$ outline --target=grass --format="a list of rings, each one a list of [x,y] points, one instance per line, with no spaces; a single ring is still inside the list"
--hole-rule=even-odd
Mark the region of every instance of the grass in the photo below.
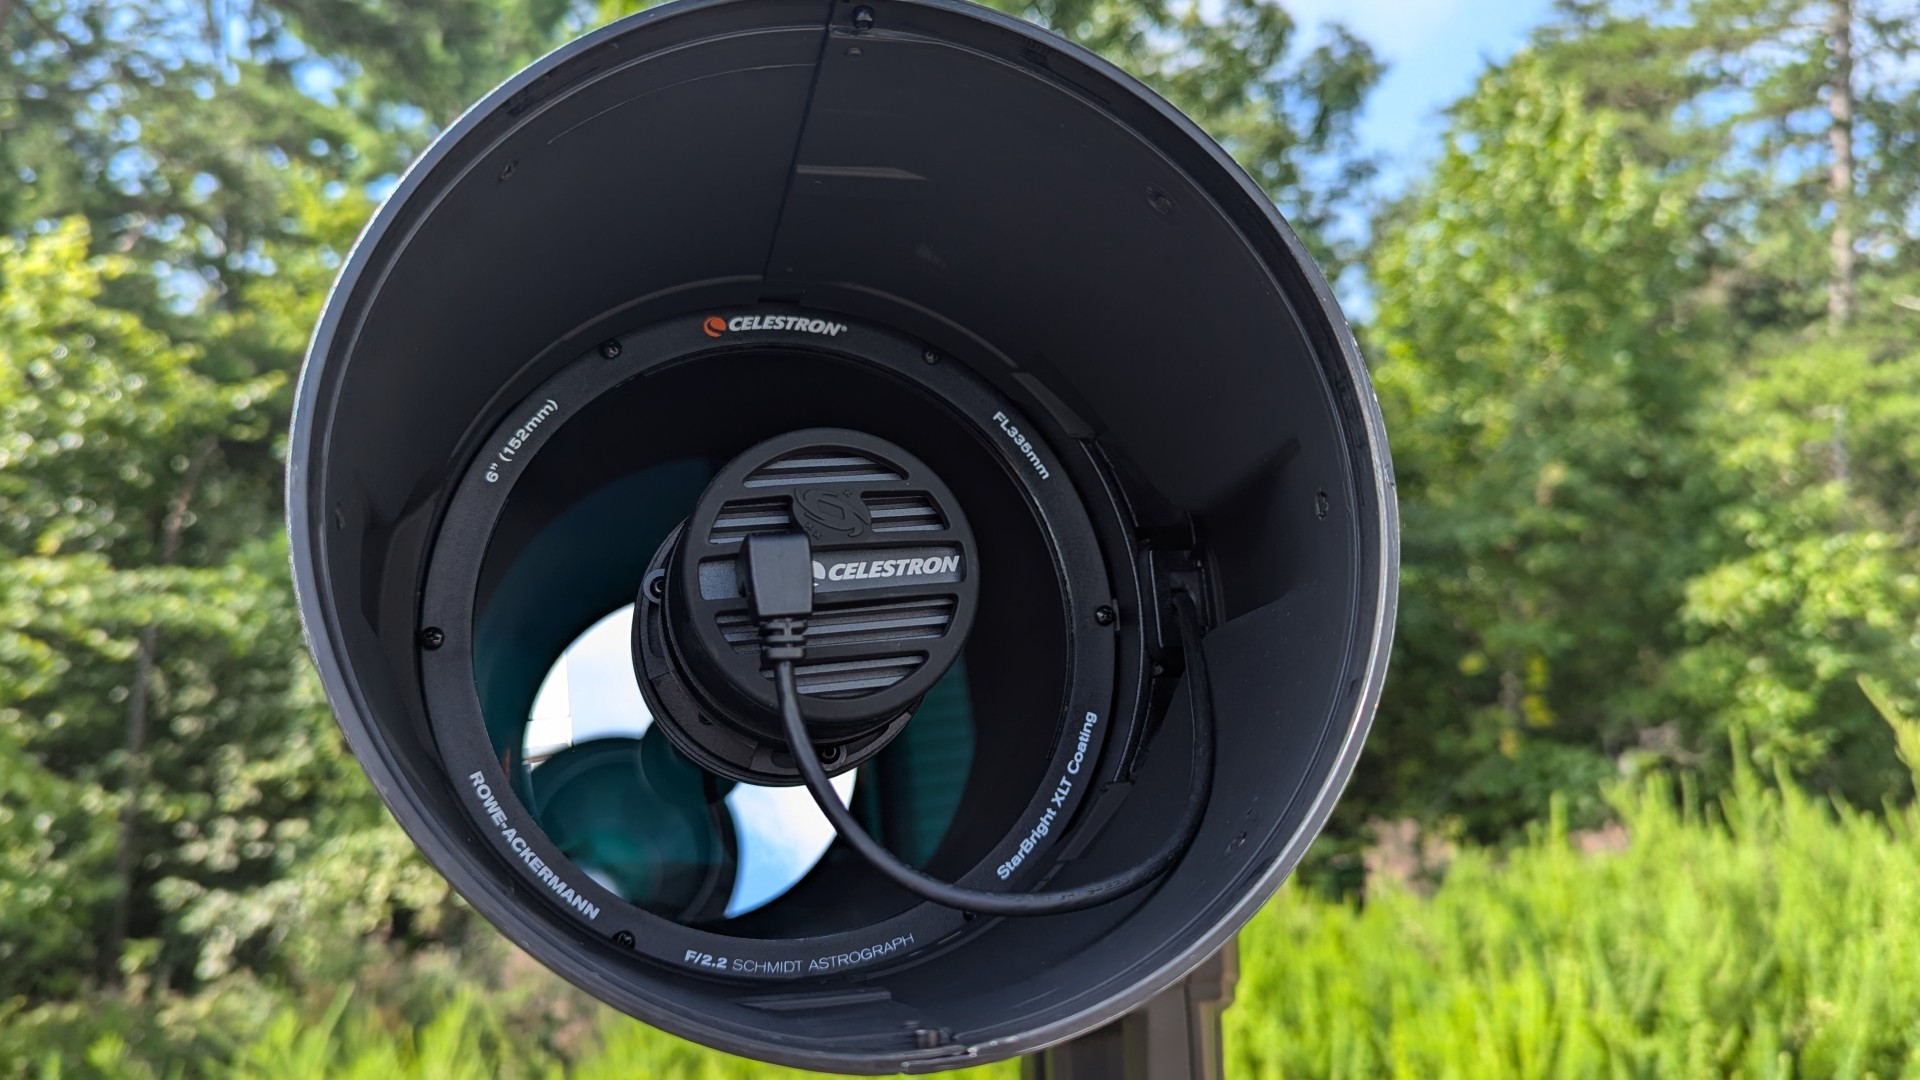
[[[1555,819],[1516,851],[1465,851],[1429,898],[1388,887],[1362,906],[1325,903],[1290,887],[1243,933],[1240,1000],[1227,1015],[1229,1076],[1241,1077],[1596,1078],[1920,1078],[1920,811],[1910,805],[1868,814],[1783,783],[1765,784],[1750,771],[1738,776],[1733,793],[1709,806],[1658,776],[1614,791],[1613,802],[1628,839],[1618,851],[1583,855]],[[1920,774],[1920,726],[1883,706],[1909,768]]]

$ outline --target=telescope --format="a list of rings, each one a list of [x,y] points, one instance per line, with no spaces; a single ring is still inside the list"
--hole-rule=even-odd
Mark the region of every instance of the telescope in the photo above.
[[[291,438],[288,511],[299,605],[328,696],[354,752],[399,823],[454,888],[516,945],[594,997],[665,1031],[750,1059],[842,1073],[932,1072],[1031,1054],[1104,1028],[1187,979],[1274,893],[1323,826],[1359,755],[1383,680],[1396,602],[1398,535],[1389,452],[1366,370],[1327,283],[1265,193],[1191,121],[1122,71],[1045,29],[957,0],[681,0],[605,26],[524,69],[448,128],[399,182],[353,250],[325,307],[300,382]]]

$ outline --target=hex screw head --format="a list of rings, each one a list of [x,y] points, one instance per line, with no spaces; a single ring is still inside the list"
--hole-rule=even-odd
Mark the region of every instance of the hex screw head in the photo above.
[[[1117,618],[1117,614],[1112,606],[1102,605],[1095,610],[1094,619],[1100,626],[1109,626],[1114,624]]]
[[[598,347],[599,354],[606,359],[614,359],[622,354],[622,346],[619,341],[610,339],[601,343]]]
[[[624,930],[620,930],[612,935],[612,940],[615,944],[625,948],[632,949],[635,945],[635,937],[630,931]]]
[[[867,6],[862,6],[855,9],[852,15],[852,22],[856,30],[863,31],[869,30],[874,26],[875,16],[873,9]]]
[[[440,627],[431,626],[423,629],[419,635],[420,644],[426,649],[435,650],[441,647],[445,641],[445,633]]]

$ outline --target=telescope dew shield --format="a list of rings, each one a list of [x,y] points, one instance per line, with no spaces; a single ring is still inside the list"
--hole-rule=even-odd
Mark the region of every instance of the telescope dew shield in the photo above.
[[[1385,437],[1363,364],[1325,282],[1262,191],[1189,121],[1124,74],[1061,38],[986,9],[947,0],[682,0],[609,25],[530,66],[465,114],[410,168],[351,253],[317,328],[298,391],[287,507],[301,611],[326,690],[353,749],[399,822],[454,887],[519,946],[596,997],[663,1029],[749,1058],[848,1073],[932,1072],[1022,1054],[1093,1030],[1174,983],[1221,945],[1279,885],[1321,828],[1356,760],[1384,678],[1397,584],[1397,526]],[[806,533],[816,564],[798,694],[819,759],[867,833],[921,873],[977,891],[1068,890],[1135,867],[1162,843],[1189,790],[1189,663],[1171,597],[1196,598],[1217,731],[1217,770],[1196,840],[1167,874],[1127,897],[1068,915],[974,918],[898,888],[832,834],[796,782],[736,552],[759,531]]]

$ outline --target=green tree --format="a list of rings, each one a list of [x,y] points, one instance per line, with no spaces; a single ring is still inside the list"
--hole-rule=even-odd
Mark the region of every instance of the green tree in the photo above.
[[[1914,270],[1912,208],[1920,197],[1920,84],[1911,61],[1920,47],[1920,5],[1904,0],[1561,0],[1560,15],[1539,33],[1541,59],[1557,74],[1581,86],[1588,102],[1630,116],[1645,161],[1700,169],[1706,214],[1697,247],[1715,265],[1715,284],[1740,317],[1733,330],[1754,335],[1824,318],[1838,331],[1860,312],[1886,315],[1887,297],[1875,279],[1904,277]]]
[[[575,26],[565,3],[444,0],[396,7],[318,2],[154,5],[123,0],[0,0],[0,403],[0,802],[0,835],[18,840],[0,861],[0,896],[18,899],[0,918],[0,996],[62,997],[91,980],[191,985],[243,965],[290,974],[323,957],[341,972],[355,950],[317,946],[332,930],[351,943],[369,930],[430,932],[446,906],[446,891],[398,837],[343,750],[308,667],[287,583],[280,492],[292,376],[329,280],[384,184],[458,107]]]
[[[226,778],[205,750],[231,740],[228,722],[286,725],[280,710],[228,690],[216,706],[219,658],[204,649],[160,656],[157,645],[162,629],[184,641],[218,642],[229,656],[243,653],[273,595],[238,567],[183,566],[182,540],[193,516],[221,503],[226,491],[205,469],[222,440],[260,440],[269,433],[261,404],[276,390],[273,376],[223,386],[192,370],[196,354],[105,301],[110,285],[134,270],[125,256],[88,256],[85,222],[70,218],[41,237],[0,242],[0,411],[7,419],[0,484],[0,593],[4,598],[9,661],[0,684],[0,713],[25,774],[42,774],[82,795],[75,807],[119,808],[109,844],[83,825],[103,823],[98,812],[47,840],[54,858],[76,857],[75,872],[89,880],[80,897],[113,896],[111,908],[65,903],[66,915],[105,932],[99,961],[117,976],[120,944],[132,914],[132,884],[183,869],[159,859],[150,836],[190,816],[196,827],[252,829],[191,800]],[[64,965],[6,966],[16,979],[62,979],[81,948]],[[154,745],[148,733],[156,700],[167,710],[167,739]],[[7,934],[0,951],[36,936],[30,920]],[[46,809],[27,803],[7,810],[30,817]],[[103,849],[116,852],[108,865],[89,865]]]
[[[1734,378],[1718,393],[1713,432],[1723,470],[1737,481],[1744,497],[1725,508],[1715,526],[1734,540],[1726,559],[1689,581],[1683,613],[1691,641],[1676,665],[1676,681],[1694,716],[1712,729],[1739,728],[1763,762],[1814,781],[1864,806],[1906,791],[1907,780],[1884,725],[1857,684],[1862,675],[1886,687],[1889,699],[1910,710],[1920,698],[1920,355],[1903,327],[1864,327],[1837,340],[1797,336],[1766,351],[1752,374]]]
[[[1667,719],[1659,694],[1664,660],[1679,643],[1677,619],[1684,582],[1713,555],[1697,526],[1717,498],[1700,426],[1702,397],[1709,385],[1708,319],[1688,299],[1701,277],[1688,255],[1694,219],[1688,186],[1640,161],[1628,129],[1617,115],[1593,108],[1531,55],[1489,73],[1454,112],[1445,152],[1427,182],[1385,222],[1373,263],[1379,306],[1368,344],[1395,448],[1404,521],[1402,618],[1393,676],[1356,793],[1373,812],[1458,815],[1475,830],[1497,832],[1542,813],[1555,790],[1591,799],[1615,755]]]
[[[1605,4],[1575,0],[1541,36],[1541,61],[1595,104],[1627,117],[1640,160],[1664,171],[1698,177],[1700,225],[1690,248],[1707,275],[1700,300],[1722,309],[1731,342],[1710,410],[1716,469],[1730,501],[1699,529],[1720,536],[1724,557],[1688,583],[1681,615],[1688,642],[1670,671],[1695,752],[1714,752],[1724,743],[1706,732],[1737,725],[1762,759],[1869,803],[1907,784],[1854,681],[1861,674],[1879,678],[1907,701],[1920,689],[1913,664],[1915,529],[1910,425],[1920,406],[1920,378],[1909,358],[1911,313],[1920,308],[1913,207],[1920,204],[1920,85],[1912,62],[1920,45],[1920,8],[1907,0],[1658,0]]]

